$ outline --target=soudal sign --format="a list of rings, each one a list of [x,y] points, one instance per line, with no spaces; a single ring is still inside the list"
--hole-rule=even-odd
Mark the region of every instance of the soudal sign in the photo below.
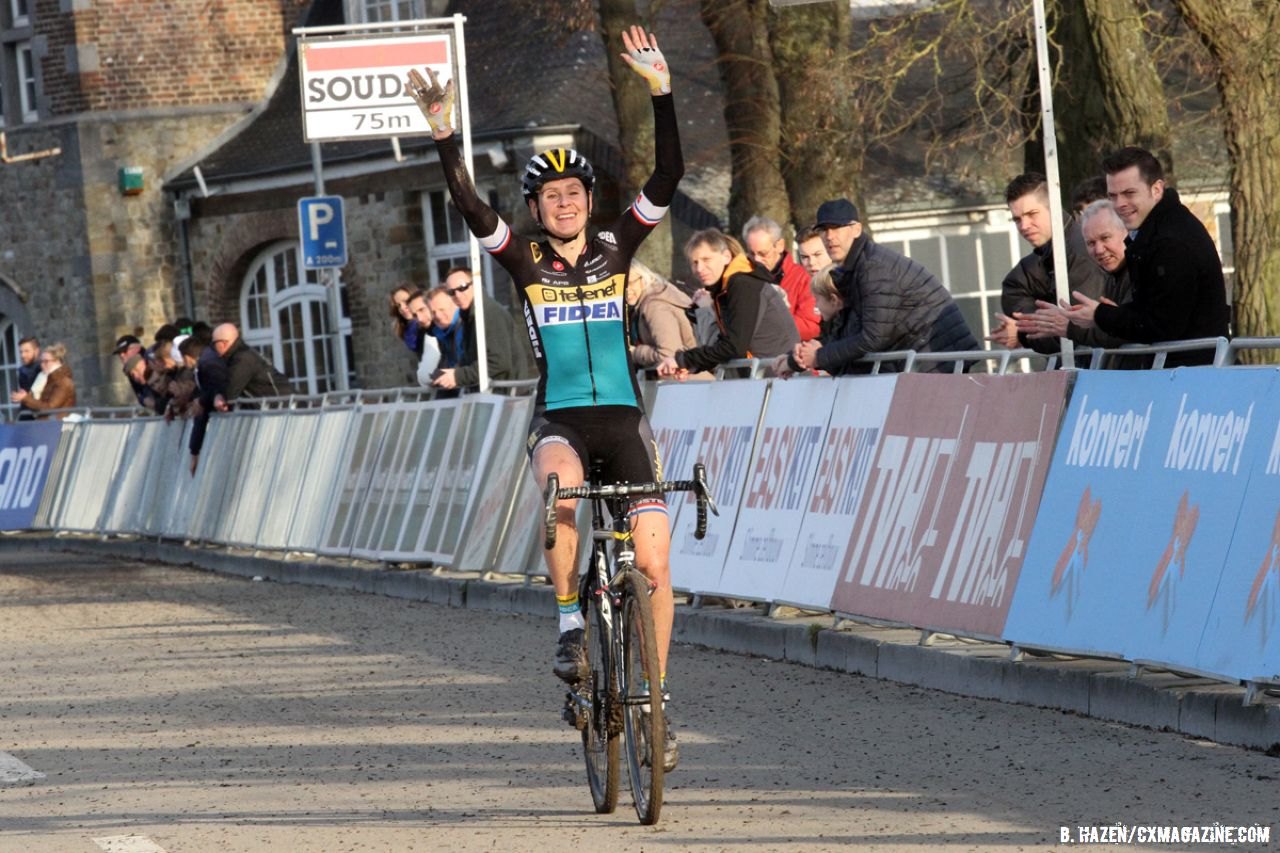
[[[420,110],[404,89],[409,69],[434,69],[442,85],[453,76],[453,52],[450,33],[419,33],[414,35],[372,36],[303,41],[299,45],[301,89],[305,139],[309,142],[330,140],[425,135],[431,132]]]
[[[61,424],[57,422],[42,422],[0,425],[0,530],[20,530],[31,528],[46,483],[49,466],[54,456],[61,433]]]

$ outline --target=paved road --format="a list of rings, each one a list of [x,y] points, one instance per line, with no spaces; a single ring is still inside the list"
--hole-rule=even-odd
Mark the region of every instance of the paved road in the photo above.
[[[637,826],[628,802],[613,816],[592,814],[573,733],[558,722],[559,693],[547,671],[555,633],[550,620],[449,609],[376,596],[250,581],[167,567],[38,552],[5,551],[0,574],[0,750],[46,776],[29,785],[0,785],[0,852],[99,851],[113,846],[93,839],[137,836],[114,850],[281,851],[825,850],[853,846],[919,851],[940,848],[978,850],[1058,847],[1061,824],[1261,824],[1280,829],[1280,758],[1054,712],[951,696],[853,676],[684,647],[677,648],[673,676],[683,761],[671,780],[660,826]]]

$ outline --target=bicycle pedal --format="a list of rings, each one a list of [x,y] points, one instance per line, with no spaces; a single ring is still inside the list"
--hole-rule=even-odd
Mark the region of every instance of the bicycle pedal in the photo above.
[[[565,703],[561,714],[562,720],[577,730],[582,730],[585,726],[585,721],[579,712],[579,703],[576,696],[573,692],[567,692],[565,699]]]

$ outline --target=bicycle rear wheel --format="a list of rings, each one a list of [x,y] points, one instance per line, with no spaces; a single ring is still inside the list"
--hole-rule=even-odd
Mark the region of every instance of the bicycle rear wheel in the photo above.
[[[665,740],[666,728],[661,695],[661,680],[648,579],[637,571],[629,571],[625,579],[622,613],[623,643],[621,670],[629,778],[636,811],[641,823],[647,825],[656,824],[660,814],[663,798]],[[652,692],[652,699],[645,685],[646,680]]]
[[[584,582],[582,602],[587,606],[587,624],[584,640],[589,662],[589,681],[585,689],[591,700],[582,731],[582,738],[588,782],[596,813],[611,813],[616,809],[619,785],[619,740],[622,728],[620,717],[619,690],[610,650],[611,634],[602,607],[607,605],[588,593],[587,586]]]

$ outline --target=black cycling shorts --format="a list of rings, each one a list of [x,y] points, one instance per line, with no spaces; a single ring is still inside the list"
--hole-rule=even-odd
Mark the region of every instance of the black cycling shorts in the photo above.
[[[599,484],[652,482],[662,480],[662,471],[656,443],[648,420],[640,409],[628,406],[591,406],[556,409],[536,414],[530,424],[527,448],[531,461],[537,446],[549,442],[560,442],[573,449],[581,461],[586,479],[591,480],[590,463],[598,460],[600,464]]]

